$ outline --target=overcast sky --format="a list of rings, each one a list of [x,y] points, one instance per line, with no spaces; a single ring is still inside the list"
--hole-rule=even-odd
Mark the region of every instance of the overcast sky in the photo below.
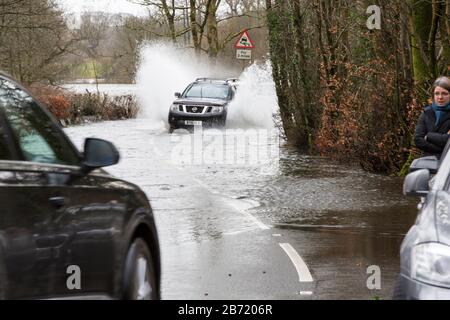
[[[136,15],[146,15],[146,11],[145,7],[132,3],[126,0],[58,0],[59,3],[61,3],[63,8],[68,11],[77,13],[85,11],[104,11],[114,13],[128,13]]]

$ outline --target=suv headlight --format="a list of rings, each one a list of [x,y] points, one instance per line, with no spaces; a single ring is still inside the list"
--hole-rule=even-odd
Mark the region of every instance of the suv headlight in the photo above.
[[[220,113],[222,112],[224,108],[223,107],[215,106],[217,107],[212,107],[212,108],[211,112],[214,113]]]
[[[450,288],[450,247],[439,243],[432,242],[428,243],[419,244],[413,247],[411,255],[411,275],[413,279],[430,284]]]
[[[172,104],[171,109],[170,107],[171,111],[179,111],[179,106],[181,105],[176,104]]]

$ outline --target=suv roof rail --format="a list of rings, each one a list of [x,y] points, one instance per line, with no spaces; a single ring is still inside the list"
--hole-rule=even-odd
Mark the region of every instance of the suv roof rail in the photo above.
[[[196,81],[220,81],[224,82],[226,80],[214,78],[203,77],[199,77],[201,78],[196,78],[195,82]]]

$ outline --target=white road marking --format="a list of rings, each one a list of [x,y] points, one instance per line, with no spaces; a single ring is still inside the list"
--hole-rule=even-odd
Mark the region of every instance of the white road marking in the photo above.
[[[311,295],[314,293],[311,291],[300,291],[300,295]]]
[[[233,203],[233,202],[228,203],[235,208],[238,212],[245,216],[255,224],[262,230],[269,230],[270,228],[255,217],[254,216]],[[224,195],[220,191],[216,190],[202,181],[197,178],[193,178],[193,180],[203,187],[208,190],[213,194],[218,195]],[[243,200],[232,199],[235,201],[241,201]],[[248,203],[250,203],[247,201],[242,201]]]
[[[232,203],[230,203],[237,211],[248,218],[262,230],[268,230],[271,228],[260,221],[255,217],[246,211],[241,208],[240,208]],[[215,189],[204,182],[198,179],[199,178],[192,177],[193,182],[194,181],[201,186],[209,191],[210,193],[223,196],[223,193],[218,190]],[[184,170],[179,167],[175,165],[171,165],[179,171],[184,173],[187,174]],[[245,201],[243,202],[249,203],[249,201]],[[237,199],[232,199],[235,200]]]
[[[196,183],[200,185],[204,188],[208,190],[210,192],[217,195],[221,193],[210,186],[197,178],[192,178]]]
[[[223,235],[233,235],[249,232],[254,231],[256,229],[253,225],[253,227],[247,227],[240,230],[232,231],[223,233]]]
[[[249,213],[240,209],[233,205],[237,211],[244,215],[254,223],[262,230],[268,230],[271,228],[269,227],[260,221],[255,217]]]
[[[281,234],[272,234],[273,237],[281,237]]]
[[[313,282],[313,279],[306,264],[301,257],[293,247],[288,243],[279,243],[279,244],[283,250],[284,250],[291,260],[295,267],[299,276],[299,281],[302,282]]]

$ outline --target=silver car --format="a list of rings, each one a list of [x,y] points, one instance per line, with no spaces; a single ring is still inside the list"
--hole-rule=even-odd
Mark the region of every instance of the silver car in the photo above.
[[[411,167],[413,172],[409,173],[404,180],[404,195],[420,197],[420,202],[418,206],[419,213],[415,223],[409,230],[402,243],[400,251],[400,272],[393,294],[393,299],[418,299],[422,300],[437,299],[450,299],[450,162],[449,141],[440,159],[433,157],[418,158]]]

